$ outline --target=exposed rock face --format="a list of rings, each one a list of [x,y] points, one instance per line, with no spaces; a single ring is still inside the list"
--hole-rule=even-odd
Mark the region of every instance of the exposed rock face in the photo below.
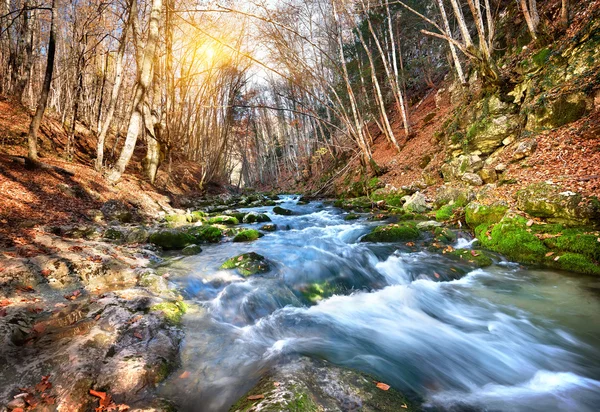
[[[559,96],[556,100],[547,103],[542,106],[538,107],[528,115],[526,130],[533,131],[556,128],[573,122],[579,119],[588,113],[593,105],[592,99],[582,92]]]
[[[469,139],[469,143],[473,150],[478,150],[484,154],[490,154],[503,145],[503,141],[508,138],[516,136],[519,122],[519,116],[515,115],[501,115],[488,121],[480,122],[471,126],[467,133]]]
[[[462,203],[460,204],[465,205],[476,197],[472,188],[457,186],[443,185],[437,190],[434,203],[435,207],[439,207],[451,203]]]
[[[498,180],[497,171],[491,168],[483,168],[479,173],[480,178],[482,179],[484,183],[493,183],[497,181]]]
[[[410,196],[405,196],[405,202],[403,208],[405,211],[417,213],[422,213],[428,210],[429,206],[427,205],[427,201],[425,197],[422,193],[418,192]]]
[[[325,361],[302,358],[270,371],[269,375],[265,377],[250,391],[231,407],[230,412],[253,411],[338,411],[391,412],[416,410],[410,402],[393,388],[386,390],[379,389],[375,378],[363,373],[335,366]]]
[[[477,155],[462,155],[445,164],[440,168],[445,181],[458,180],[466,173],[476,173],[483,168],[483,160]]]
[[[537,143],[536,139],[527,139],[519,144],[515,150],[513,157],[514,160],[520,160],[524,158],[532,155],[535,151],[537,147]]]

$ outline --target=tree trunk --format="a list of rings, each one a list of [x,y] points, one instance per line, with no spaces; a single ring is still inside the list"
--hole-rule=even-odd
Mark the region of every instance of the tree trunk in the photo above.
[[[44,81],[41,92],[36,111],[29,128],[28,139],[28,158],[33,161],[38,161],[37,142],[37,135],[46,107],[53,75],[56,46],[56,30],[55,23],[57,11],[56,0],[52,0],[51,13],[51,19],[49,39],[47,54],[47,63]]]
[[[33,62],[33,46],[32,42],[33,26],[33,21],[30,8],[30,2],[27,0],[23,2],[23,20],[18,42],[18,48],[17,61],[13,69],[15,71],[14,76],[16,80],[13,93],[19,100],[19,102],[22,102],[29,80],[29,76],[31,72],[31,66]]]
[[[471,47],[473,44],[465,19],[460,6],[458,3],[458,0],[450,0],[454,11],[455,16],[457,20],[461,34],[467,48]]]
[[[125,143],[119,159],[108,176],[108,180],[112,183],[116,183],[121,177],[127,166],[133,154],[135,147],[141,128],[143,113],[143,105],[147,91],[151,83],[154,63],[159,35],[159,25],[161,16],[162,4],[162,0],[153,0],[151,10],[148,33],[148,38],[144,48],[142,63],[142,67],[138,69],[138,86],[134,98],[134,107],[130,119]]]
[[[561,15],[561,23],[562,27],[566,29],[568,27],[570,18],[569,15],[569,0],[562,0]]]
[[[529,30],[531,35],[534,40],[537,40],[536,27],[534,24],[532,17],[528,8],[527,1],[528,0],[520,0],[520,5]]]
[[[456,49],[453,43],[449,42],[449,45],[454,63],[460,83],[463,84],[466,82],[462,68],[462,66],[457,54]],[[443,0],[437,0],[440,11],[446,32],[446,35],[452,39],[452,34],[446,12],[443,4]]]
[[[117,105],[118,98],[123,80],[123,65],[129,27],[130,27],[132,18],[136,18],[132,11],[133,2],[137,0],[132,0],[130,3],[129,16],[121,35],[120,42],[117,53],[115,64],[115,77],[108,108],[104,121],[99,129],[100,131],[97,144],[97,155],[95,164],[95,168],[98,172],[102,170],[104,159],[104,149],[106,137],[110,128]]]

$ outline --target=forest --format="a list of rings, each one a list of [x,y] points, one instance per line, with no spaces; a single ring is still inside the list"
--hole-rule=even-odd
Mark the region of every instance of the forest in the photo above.
[[[593,411],[600,400],[600,324],[596,318],[600,305],[600,0],[83,0],[1,0],[0,9],[0,411],[391,411]]]

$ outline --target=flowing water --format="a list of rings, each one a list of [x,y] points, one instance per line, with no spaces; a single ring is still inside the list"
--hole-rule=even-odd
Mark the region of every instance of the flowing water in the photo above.
[[[370,373],[402,392],[417,394],[427,410],[554,411],[598,411],[600,405],[600,279],[545,270],[526,270],[515,264],[500,260],[490,268],[471,270],[438,254],[401,245],[359,243],[359,238],[377,224],[363,219],[346,223],[341,210],[315,202],[300,207],[290,195],[280,205],[296,212],[293,216],[274,215],[269,207],[254,210],[265,211],[281,229],[251,243],[225,243],[205,247],[201,254],[171,262],[167,268],[171,280],[182,290],[188,300],[201,306],[184,317],[186,336],[182,348],[182,366],[163,387],[163,395],[177,400],[186,411],[225,411],[273,365],[297,355],[322,358],[343,366]],[[233,272],[218,269],[227,258],[253,250],[275,263],[270,273],[245,279]],[[338,284],[337,294],[310,306],[300,292],[313,282],[324,281]],[[455,247],[470,247],[469,238],[459,239]]]

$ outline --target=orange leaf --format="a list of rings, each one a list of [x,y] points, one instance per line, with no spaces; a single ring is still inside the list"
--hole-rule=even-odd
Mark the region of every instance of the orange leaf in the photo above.
[[[186,379],[190,376],[190,372],[189,371],[185,371],[178,377],[181,379]]]
[[[256,400],[263,399],[266,397],[262,394],[258,395],[252,395],[247,397],[247,400]]]
[[[549,252],[544,255],[547,257],[549,257],[553,255],[555,253],[553,252]]]
[[[434,276],[439,279],[440,277],[440,275],[436,272],[434,272]]]
[[[390,386],[384,383],[380,382],[378,382],[376,386],[378,388],[382,390],[386,391],[390,389]]]
[[[100,398],[102,400],[106,399],[106,392],[102,392],[96,391],[92,389],[89,390],[90,395]]]
[[[470,252],[473,257],[475,257],[479,256],[479,254],[473,250],[470,251]]]
[[[134,336],[139,339],[143,339],[143,337],[141,333],[140,332],[136,332],[135,331]]]
[[[534,223],[535,222],[531,219],[525,224],[529,227],[531,227]]]

